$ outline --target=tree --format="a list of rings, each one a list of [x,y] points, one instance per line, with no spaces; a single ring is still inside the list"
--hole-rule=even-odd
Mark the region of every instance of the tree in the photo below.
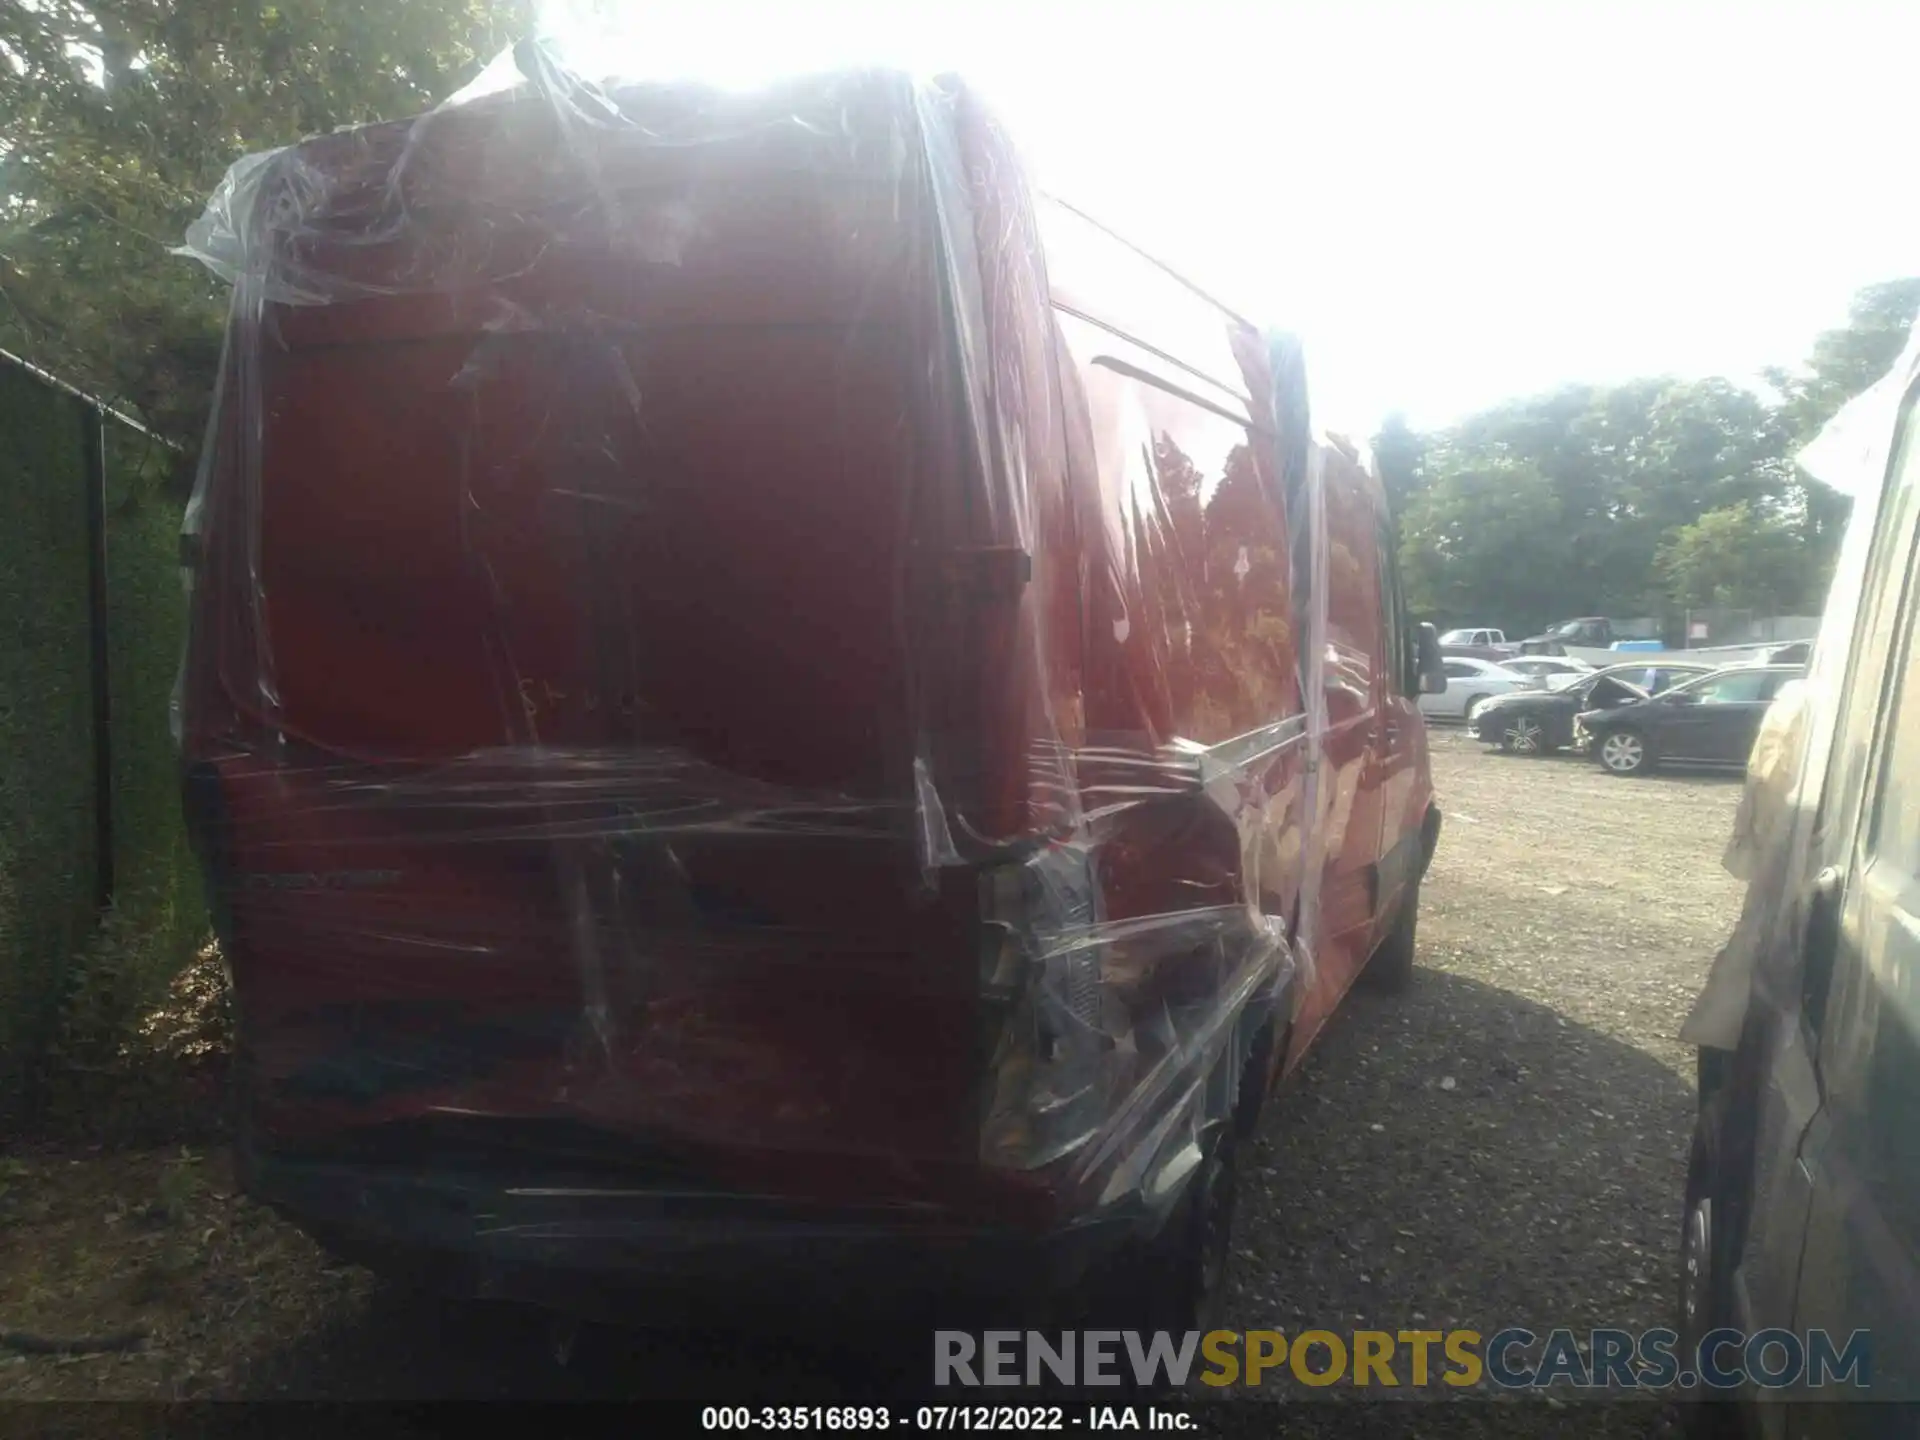
[[[1423,483],[1422,471],[1426,446],[1424,438],[1409,426],[1403,414],[1396,412],[1388,416],[1372,442],[1374,458],[1392,513],[1397,516],[1403,514],[1410,499]]]
[[[1846,325],[1819,335],[1805,364],[1798,372],[1771,368],[1765,376],[1782,397],[1780,413],[1789,441],[1796,445],[1807,443],[1845,404],[1881,378],[1901,354],[1920,310],[1920,276],[1866,286],[1853,297]]]
[[[1765,376],[1782,398],[1776,415],[1783,448],[1796,449],[1808,442],[1850,400],[1881,378],[1900,355],[1920,311],[1920,276],[1870,285],[1855,294],[1846,325],[1819,335],[1805,364],[1799,371],[1769,370]],[[1817,582],[1831,572],[1851,501],[1817,482],[1799,478],[1798,511]]]
[[[1577,386],[1501,405],[1423,440],[1419,490],[1408,504],[1402,531],[1421,540],[1406,553],[1410,572],[1428,575],[1427,598],[1461,607],[1454,620],[1529,627],[1576,613],[1640,614],[1663,605],[1666,588],[1656,565],[1660,547],[1672,532],[1710,510],[1746,501],[1771,513],[1783,506],[1793,487],[1770,412],[1758,395],[1719,379],[1693,382],[1654,378],[1608,388]],[[1501,550],[1489,554],[1475,537],[1500,537]]]
[[[1448,624],[1491,623],[1530,627],[1546,622],[1562,605],[1569,558],[1561,507],[1550,482],[1533,463],[1487,456],[1470,465],[1451,457],[1443,470],[1413,497],[1401,522],[1401,560],[1410,608]]]
[[[202,268],[168,254],[235,158],[343,126],[417,114],[433,105],[512,39],[529,17],[523,0],[255,0],[16,0],[0,6],[0,113],[9,117],[0,145],[0,344],[140,411],[158,430],[192,448],[197,445],[218,357],[223,301],[218,285]]]
[[[1785,520],[1744,501],[1705,513],[1692,523],[1677,529],[1661,548],[1659,567],[1674,609],[1722,607],[1773,613],[1789,612],[1806,601],[1809,555],[1800,533]]]

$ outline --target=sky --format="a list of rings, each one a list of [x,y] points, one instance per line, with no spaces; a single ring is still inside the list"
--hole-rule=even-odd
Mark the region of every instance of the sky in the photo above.
[[[878,60],[968,76],[1007,123],[1039,183],[1082,207],[1258,322],[1296,330],[1307,347],[1316,419],[1363,436],[1396,409],[1420,427],[1443,425],[1478,408],[1570,382],[1608,383],[1653,373],[1752,380],[1763,366],[1796,363],[1862,284],[1920,272],[1920,126],[1901,127],[1920,76],[1920,5],[1907,0],[1621,3],[1350,0],[1339,3],[1001,3],[656,3],[547,0],[547,25],[624,74],[685,73],[739,84],[793,70]]]

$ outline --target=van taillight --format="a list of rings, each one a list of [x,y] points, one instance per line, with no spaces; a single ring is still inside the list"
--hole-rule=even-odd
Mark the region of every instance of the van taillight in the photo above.
[[[1021,864],[993,868],[982,873],[980,891],[982,948],[980,991],[991,1056],[981,1134],[981,1161],[996,1168],[1026,1170],[1043,1167],[1083,1146],[1094,1135],[1106,1110],[1111,1041],[1103,1024],[1102,941],[1098,939],[1098,893],[1089,852],[1083,847],[1053,844]]]

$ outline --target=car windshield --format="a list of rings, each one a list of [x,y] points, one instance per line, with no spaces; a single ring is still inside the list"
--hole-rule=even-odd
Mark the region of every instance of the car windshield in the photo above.
[[[1570,636],[1579,633],[1583,626],[1583,621],[1573,620],[1552,627],[1546,632],[1549,636],[1558,637]]]
[[[1440,642],[1444,644],[1466,644],[1471,643],[1474,632],[1469,630],[1452,630],[1443,634],[1440,638]]]
[[[1628,670],[1618,671],[1603,671],[1595,674],[1570,692],[1580,699],[1585,700],[1604,687],[1616,687],[1640,699],[1650,698],[1650,692],[1647,687],[1627,677],[1637,672]]]

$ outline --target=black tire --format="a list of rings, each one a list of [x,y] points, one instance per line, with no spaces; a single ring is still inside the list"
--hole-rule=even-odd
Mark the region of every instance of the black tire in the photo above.
[[[1732,1259],[1729,1244],[1730,1218],[1714,1140],[1716,1107],[1710,1102],[1703,1110],[1692,1147],[1682,1219],[1678,1303],[1679,1357],[1683,1372],[1690,1368],[1701,1338],[1713,1330],[1728,1325],[1735,1311],[1729,1286]],[[1681,1393],[1680,1409],[1683,1432],[1691,1440],[1731,1440],[1745,1434],[1739,1405],[1732,1397],[1702,1385]]]
[[[1411,982],[1415,966],[1417,921],[1420,898],[1420,882],[1417,878],[1408,889],[1392,928],[1379,944],[1362,973],[1362,979],[1372,988],[1388,992],[1403,991]]]
[[[1252,1045],[1243,1071],[1233,1114],[1233,1123],[1238,1137],[1243,1140],[1250,1139],[1256,1131],[1267,1099],[1267,1085],[1275,1046],[1276,1022],[1270,1022],[1261,1028]]]
[[[1240,1140],[1231,1124],[1216,1126],[1201,1162],[1164,1227],[1144,1248],[1134,1279],[1139,1287],[1144,1330],[1164,1329],[1176,1335],[1193,1329],[1203,1333],[1217,1326],[1224,1298],[1226,1271],[1231,1252],[1231,1224],[1236,1207],[1239,1179]]]
[[[1213,1126],[1203,1144],[1203,1156],[1158,1232],[1150,1238],[1128,1244],[1100,1263],[1082,1284],[1072,1310],[1080,1327],[1145,1331],[1164,1330],[1174,1334],[1219,1328],[1239,1178],[1240,1138],[1230,1120]]]
[[[1628,726],[1608,731],[1592,742],[1592,753],[1596,763],[1610,774],[1623,777],[1643,775],[1655,768],[1656,758],[1652,743],[1639,731]]]

